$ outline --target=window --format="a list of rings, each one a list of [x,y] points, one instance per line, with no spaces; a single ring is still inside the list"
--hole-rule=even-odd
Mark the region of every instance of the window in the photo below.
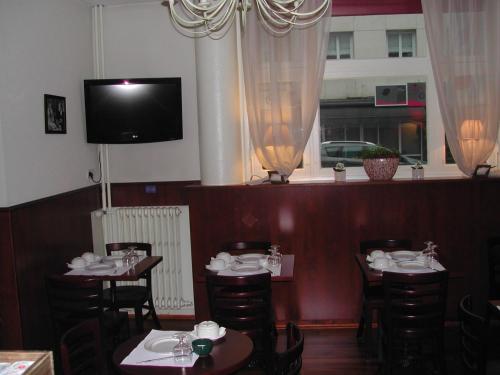
[[[407,165],[414,164],[418,161],[426,163],[427,159],[426,140],[426,126],[425,77],[366,77],[368,78],[331,80],[324,81],[322,95],[320,102],[320,124],[321,168],[333,167],[337,162],[341,162],[348,166],[362,166],[361,152],[365,149],[379,145],[399,151],[401,155],[400,165]],[[399,105],[375,106],[376,96],[379,92],[378,88],[383,87],[395,86],[403,87],[407,93],[408,100]]]
[[[387,39],[388,57],[412,57],[416,56],[416,34],[415,30],[402,30],[398,31],[387,31]]]
[[[353,58],[353,32],[333,32],[330,33],[328,49],[327,55],[327,59],[349,59]]]
[[[462,175],[455,164],[446,164],[451,161],[450,153],[446,151],[444,132],[435,87],[432,82],[433,72],[427,51],[423,15],[419,14],[380,15],[331,18],[329,47],[317,116],[300,167],[293,172],[290,180],[333,180],[332,167],[338,162],[343,162],[347,168],[347,179],[367,179],[360,155],[363,149],[377,144],[400,151],[401,157],[396,178],[412,178],[411,165],[419,160],[425,164],[425,176],[457,176]],[[246,135],[248,153],[253,155],[247,168],[248,178],[252,175],[264,176],[265,172],[252,151],[248,131]],[[405,58],[389,58],[387,53],[389,40],[397,41],[397,55]],[[341,45],[349,46],[349,61],[341,61],[344,50]],[[379,94],[386,96],[375,105],[377,86]],[[342,45],[342,37],[350,42]]]

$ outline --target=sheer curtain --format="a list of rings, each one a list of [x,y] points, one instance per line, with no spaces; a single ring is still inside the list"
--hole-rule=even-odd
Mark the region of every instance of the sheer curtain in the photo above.
[[[485,163],[494,148],[497,138],[500,109],[500,70],[497,66],[500,62],[500,0],[422,0],[422,4],[430,53],[437,89],[440,108],[447,138],[452,154],[460,170],[470,177],[477,164]]]
[[[328,26],[329,14],[314,26],[300,29],[295,28],[289,33],[283,36],[272,36],[258,20],[256,10],[247,14],[247,24],[243,32],[242,45],[245,90],[250,133],[251,138],[257,157],[264,168],[278,172],[285,180],[300,163],[304,149],[311,132],[318,106],[319,94],[323,77],[328,39]],[[317,7],[321,0],[310,0],[306,6]]]

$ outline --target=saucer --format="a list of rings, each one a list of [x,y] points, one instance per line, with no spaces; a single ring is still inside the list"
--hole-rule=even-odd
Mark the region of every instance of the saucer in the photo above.
[[[206,267],[205,268],[210,271],[215,272],[226,270],[228,267],[228,265],[224,266],[226,267],[220,268],[215,268],[213,267],[209,264],[204,266]]]
[[[222,340],[222,339],[226,334],[227,330],[225,330],[223,334],[215,338],[208,338],[214,342],[214,344]],[[188,334],[192,337],[192,340],[199,339],[199,338],[196,334],[194,330]],[[221,328],[223,328],[222,326]]]
[[[390,260],[388,265],[383,267],[377,266],[376,266],[372,263],[368,263],[368,264],[370,268],[378,271],[382,271],[387,270],[392,267],[395,266],[395,262],[391,260]]]
[[[68,268],[73,269],[84,269],[88,266],[86,264],[80,265],[82,266],[77,266],[70,263],[67,263]]]

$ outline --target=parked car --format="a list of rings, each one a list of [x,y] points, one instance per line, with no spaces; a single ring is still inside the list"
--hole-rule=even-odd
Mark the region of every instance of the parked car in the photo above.
[[[322,168],[333,167],[338,163],[343,163],[345,167],[360,166],[364,165],[361,157],[361,153],[365,149],[373,147],[382,147],[371,142],[359,141],[328,141],[321,144],[321,164]],[[419,159],[414,158],[402,155],[400,157],[400,164],[405,165],[414,165]]]

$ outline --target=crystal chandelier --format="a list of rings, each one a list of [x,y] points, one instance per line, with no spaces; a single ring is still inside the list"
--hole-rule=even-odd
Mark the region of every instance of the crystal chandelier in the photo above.
[[[285,34],[295,26],[306,27],[315,23],[330,9],[331,0],[324,0],[314,9],[303,10],[306,0],[179,0],[166,0],[161,3],[170,9],[170,15],[175,26],[181,31],[189,36],[200,37],[212,34],[224,34],[225,30],[233,23],[237,13],[240,13],[242,27],[244,28],[246,19],[246,13],[254,6],[259,15],[259,19],[268,30],[275,34]]]

